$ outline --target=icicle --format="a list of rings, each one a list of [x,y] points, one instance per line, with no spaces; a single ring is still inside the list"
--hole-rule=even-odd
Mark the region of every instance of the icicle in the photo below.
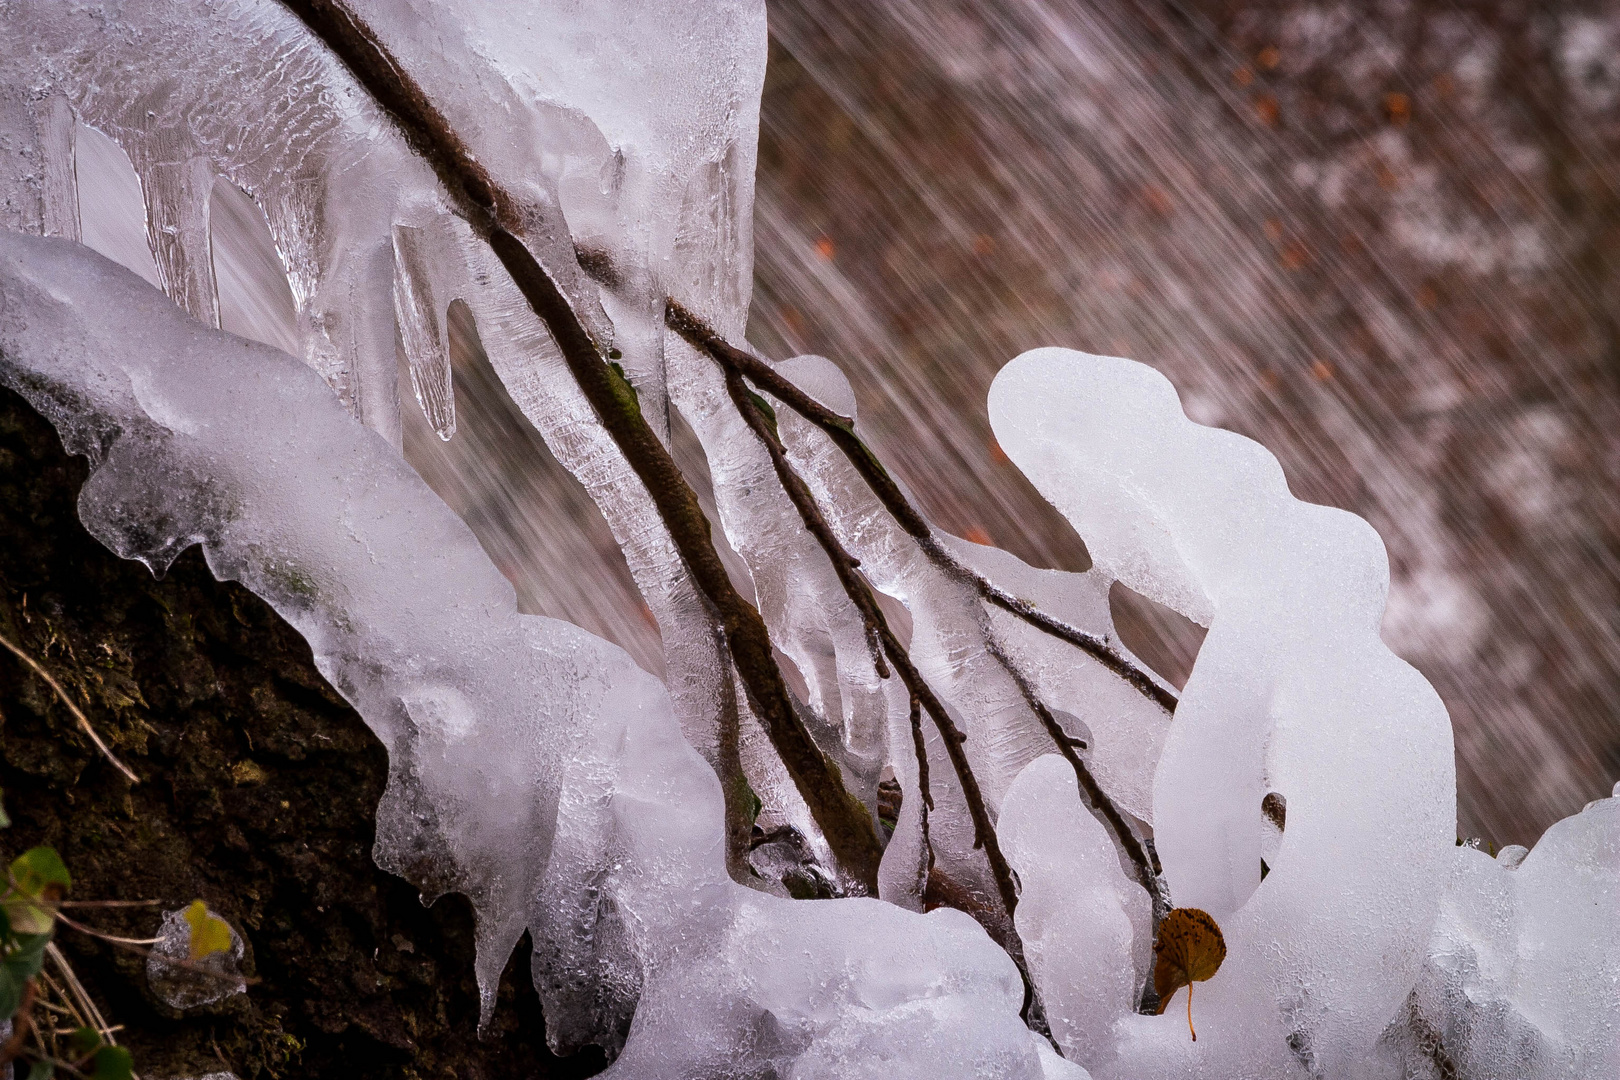
[[[398,329],[416,399],[441,440],[449,441],[455,433],[455,405],[447,339],[441,327],[439,312],[444,307],[435,297],[425,268],[421,229],[396,224],[392,231],[395,270],[393,300]]]
[[[211,162],[192,147],[188,138],[171,128],[164,127],[142,133],[123,144],[139,174],[146,203],[148,238],[163,289],[178,305],[208,326],[219,326],[218,302],[208,230],[209,206],[214,180]]]

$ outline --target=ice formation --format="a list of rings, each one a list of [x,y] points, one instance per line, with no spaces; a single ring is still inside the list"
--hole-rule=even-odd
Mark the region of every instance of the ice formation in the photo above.
[[[227,950],[211,953],[199,960],[191,959],[192,925],[185,907],[165,912],[158,931],[158,939],[147,956],[146,971],[148,985],[161,1000],[175,1009],[188,1009],[214,1003],[248,990],[240,968],[246,945],[237,931],[226,922],[230,937],[230,946]],[[224,922],[217,912],[204,908],[208,916]]]
[[[725,537],[742,557],[773,639],[803,677],[811,729],[869,805],[888,766],[905,794],[874,899],[795,904],[727,876],[717,779],[724,713],[736,709],[746,777],[767,804],[761,824],[792,823],[825,862],[826,846],[736,686],[730,658],[648,495],[574,383],[548,331],[368,95],[281,4],[265,0],[15,0],[0,9],[0,142],[23,167],[0,176],[0,226],[76,240],[75,144],[115,140],[138,170],[159,293],[80,247],[0,232],[0,379],[24,393],[93,464],[80,514],[110,548],[160,569],[188,544],[203,543],[211,568],[261,594],[310,640],[319,666],[386,743],[392,774],[379,814],[377,860],[434,895],[454,888],[474,899],[486,1010],[513,943],[528,929],[552,1044],[621,1047],[612,1075],[1259,1077],[1584,1077],[1620,1071],[1620,801],[1605,799],[1499,860],[1456,844],[1450,725],[1434,692],[1378,638],[1389,574],[1381,542],[1359,518],[1292,499],[1276,460],[1253,442],[1187,420],[1168,382],[1141,364],[1053,349],[1023,355],[995,381],[989,409],[1002,448],[1085,537],[1097,565],[1084,575],[1034,569],[1008,554],[933,531],[923,544],[898,525],[827,437],[779,401],[769,403],[788,458],[870,583],[906,610],[911,659],[950,712],[1021,890],[1014,922],[1065,1062],[1018,1021],[1023,992],[1012,964],[961,911],[922,913],[928,867],[907,693],[879,671],[864,624],[729,398],[719,367],[662,324],[670,296],[741,344],[750,290],[752,179],[765,43],[762,3],[362,0],[351,3],[525,213],[525,242],[635,387],[646,419],[665,438],[675,409],[703,444]],[[510,395],[601,509],[664,636],[667,688],[610,645],[568,624],[516,613],[512,588],[396,453],[401,398],[454,438],[445,310],[463,300]],[[1108,588],[1117,580],[1211,628],[1174,716],[1091,658],[982,598],[973,575],[1115,649]],[[286,272],[295,314],[279,339],[304,360],[218,332],[235,256],[209,244],[212,216],[262,212]],[[1158,901],[1207,909],[1226,931],[1226,966],[1198,991],[1198,1043],[1174,1015],[1138,1015]],[[1000,903],[939,732],[925,723],[931,855],[994,931]],[[1151,898],[1032,709],[1031,693],[1050,709],[1129,828],[1157,842],[1166,890]],[[777,369],[837,413],[857,415],[850,384],[830,360],[799,356]],[[396,335],[410,387],[396,385]]]
[[[0,232],[0,377],[56,424],[66,446],[93,463],[79,502],[85,525],[112,550],[162,570],[187,546],[201,542],[212,571],[260,594],[310,641],[318,667],[377,733],[389,752],[390,778],[378,815],[377,861],[435,894],[454,888],[474,899],[481,965],[501,966],[524,928],[536,940],[536,977],[555,1044],[624,1043],[611,1075],[629,1077],[743,1075],[939,1077],[965,1066],[986,1075],[1032,1078],[1085,1075],[1046,1051],[1018,1019],[1022,990],[1014,967],[967,916],[947,908],[924,916],[870,898],[799,904],[733,883],[725,873],[718,780],[683,738],[664,687],[619,649],[564,622],[517,614],[513,592],[468,531],[379,436],[360,427],[310,369],[278,351],[203,327],[129,272],[76,244]]]
[[[1130,892],[1117,888],[1118,905],[1092,899],[1099,920],[1050,943],[1043,927],[1032,927],[1031,959],[1062,1017],[1065,991],[1090,1016],[1087,1031],[1067,1038],[1078,1059],[1101,1076],[1410,1076],[1419,1059],[1438,1076],[1600,1076],[1590,1065],[1613,1062],[1620,1032],[1614,911],[1620,909],[1620,803],[1607,799],[1553,828],[1515,871],[1455,844],[1455,778],[1448,718],[1435,693],[1378,636],[1389,573],[1381,542],[1360,518],[1292,499],[1276,459],[1248,439],[1187,420],[1169,382],[1144,364],[1048,348],[1025,354],[1003,369],[990,391],[991,424],[1008,455],[1086,538],[1098,569],[1210,626],[1153,776],[1154,834],[1177,905],[1205,908],[1221,922],[1229,950],[1224,968],[1199,994],[1199,1012],[1211,1032],[1192,1043],[1171,1016],[1105,1015],[1109,988],[1091,957],[1127,954],[1117,935]],[[1067,871],[1086,849],[1032,858],[1044,837],[1028,824],[1031,807],[1012,797],[1003,808],[1026,891],[1079,906]],[[1286,828],[1271,850],[1261,803],[1272,792],[1286,799]],[[1055,772],[1038,761],[1014,792],[1032,801]]]
[[[717,652],[703,604],[640,484],[573,385],[546,331],[465,223],[451,215],[433,176],[350,73],[277,0],[17,0],[0,10],[0,141],[23,167],[0,176],[0,225],[78,239],[74,180],[75,125],[114,139],[137,168],[158,281],[175,302],[212,326],[220,322],[209,226],[215,185],[223,181],[248,194],[265,216],[291,285],[301,352],[357,417],[398,444],[395,332],[406,355],[413,398],[444,438],[455,425],[444,312],[456,298],[471,305],[490,358],[517,404],[600,507],[661,630],[677,712],[693,741],[714,761],[714,720],[732,677],[728,658]],[[751,208],[759,97],[766,49],[763,0],[728,0],[695,8],[677,0],[492,4],[466,0],[364,0],[350,4],[447,118],[475,155],[521,204],[527,244],[604,348],[614,347],[654,426],[667,432],[662,302],[675,292],[726,332],[740,335],[752,284]]]

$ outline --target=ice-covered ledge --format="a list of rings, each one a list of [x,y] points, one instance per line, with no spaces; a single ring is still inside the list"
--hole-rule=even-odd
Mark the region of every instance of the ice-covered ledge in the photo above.
[[[22,393],[92,465],[79,501],[82,521],[111,550],[161,571],[189,544],[202,543],[211,570],[258,593],[310,641],[318,667],[377,733],[389,752],[390,780],[379,811],[376,859],[433,895],[453,889],[471,896],[478,914],[479,972],[487,1003],[515,939],[528,927],[536,944],[536,977],[554,1044],[627,1040],[612,1075],[666,1077],[756,1071],[769,1063],[795,1075],[944,1077],[967,1064],[1001,1077],[1080,1077],[1019,1022],[1022,993],[1016,970],[970,918],[949,909],[921,916],[869,898],[797,904],[732,884],[724,869],[719,782],[681,736],[665,688],[616,647],[564,622],[517,614],[513,592],[466,529],[382,438],[351,417],[314,371],[286,354],[202,326],[132,273],[69,241],[0,232],[0,381]]]

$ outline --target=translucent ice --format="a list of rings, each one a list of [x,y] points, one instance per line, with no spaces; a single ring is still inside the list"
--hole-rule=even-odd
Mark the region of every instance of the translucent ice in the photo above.
[[[226,923],[230,933],[230,947],[195,960],[190,957],[192,926],[185,908],[166,912],[158,932],[158,940],[149,953],[146,964],[147,985],[167,1004],[178,1009],[187,1009],[213,1003],[248,990],[239,968],[246,946],[237,931]],[[208,915],[223,922],[219,915],[208,908]]]
[[[1368,1075],[1391,1079],[1440,1072],[1445,1065],[1468,1080],[1557,1080],[1616,1075],[1620,1067],[1620,875],[1620,798],[1594,801],[1585,810],[1550,827],[1531,852],[1505,848],[1496,859],[1469,845],[1456,846],[1453,874],[1416,988],[1379,1045],[1378,1061],[1369,1064]]]
[[[895,522],[841,453],[820,430],[779,404],[775,411],[788,456],[810,486],[839,540],[861,560],[862,571],[875,587],[904,604],[912,619],[910,657],[968,737],[963,745],[993,818],[1014,778],[1031,761],[1056,747],[1019,686],[1020,676],[1033,687],[1069,735],[1087,741],[1086,758],[1107,793],[1127,813],[1151,824],[1150,779],[1168,723],[1165,711],[1085,654],[984,602],[961,567],[980,573],[1012,594],[1102,641],[1114,637],[1107,597],[1111,579],[1098,572],[1078,574],[1033,569],[1007,553],[934,532],[942,557],[933,557]],[[936,808],[928,820],[936,862],[992,909],[1000,903],[939,734],[925,722],[925,745]],[[854,395],[844,374],[825,357],[801,356],[777,366],[779,371],[826,406],[845,416],[856,416]],[[919,820],[903,815],[885,861],[883,895],[903,904],[918,875],[910,861],[920,849]],[[905,697],[890,701],[888,751],[909,796],[917,787]],[[840,662],[840,676],[845,685],[859,685]]]
[[[1083,535],[1098,567],[1139,592],[1211,626],[1158,760],[1152,788],[1155,837],[1175,903],[1211,912],[1223,927],[1229,952],[1219,976],[1198,988],[1199,1040],[1194,1044],[1174,1016],[1121,1018],[1114,1062],[1103,1076],[1279,1076],[1346,1073],[1363,1062],[1414,982],[1449,874],[1455,823],[1453,750],[1446,712],[1427,682],[1383,645],[1378,631],[1389,576],[1383,546],[1368,525],[1348,513],[1293,500],[1275,458],[1252,441],[1187,420],[1168,381],[1144,364],[1056,349],[1026,352],[997,375],[988,405],[999,445]],[[1273,791],[1286,798],[1286,830],[1262,883],[1263,797]],[[1022,876],[1059,875],[1055,864],[1038,864]]]
[[[1017,1018],[1023,992],[1015,967],[966,915],[948,909],[922,916],[873,899],[794,903],[734,884],[725,874],[719,782],[683,738],[664,688],[618,648],[565,623],[517,614],[513,592],[466,529],[380,437],[357,424],[310,369],[281,352],[201,326],[128,271],[68,242],[0,231],[0,381],[24,394],[93,467],[79,499],[82,520],[111,549],[161,570],[188,545],[201,542],[212,570],[259,593],[310,641],[316,663],[388,748],[391,775],[378,814],[377,860],[435,895],[452,888],[471,896],[478,916],[478,966],[487,1001],[516,937],[527,928],[536,943],[535,973],[554,1046],[623,1045],[612,1076],[661,1078],[730,1075],[941,1077],[966,1068],[1011,1079],[1085,1075],[1048,1055]]]

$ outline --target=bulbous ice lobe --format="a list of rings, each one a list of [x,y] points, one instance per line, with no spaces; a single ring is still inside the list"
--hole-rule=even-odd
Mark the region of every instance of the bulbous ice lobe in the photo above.
[[[1425,680],[1384,646],[1378,632],[1389,577],[1383,546],[1369,525],[1351,514],[1294,500],[1275,458],[1249,439],[1187,420],[1168,381],[1145,365],[1056,348],[1022,354],[999,374],[989,396],[990,419],[1001,447],[1084,537],[1099,570],[1211,627],[1177,710],[1153,779],[1153,825],[1174,903],[1208,910],[1222,925],[1230,952],[1218,977],[1198,987],[1199,1039],[1194,1044],[1176,1015],[1120,1018],[1116,1061],[1102,1076],[1339,1075],[1363,1061],[1413,985],[1448,876],[1455,822],[1453,745],[1446,710]],[[1262,798],[1275,790],[1287,799],[1286,831],[1268,877],[1261,883]],[[1038,864],[1020,872],[1026,883],[1057,868]]]

